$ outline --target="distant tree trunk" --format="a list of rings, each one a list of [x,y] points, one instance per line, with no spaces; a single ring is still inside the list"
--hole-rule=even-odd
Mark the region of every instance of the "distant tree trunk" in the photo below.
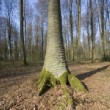
[[[105,58],[106,53],[105,48],[105,42],[106,44],[105,40],[106,40],[104,33],[105,35],[104,28],[104,0],[100,0],[100,7],[101,21],[101,37],[102,41],[103,55],[104,60]]]
[[[13,59],[12,58],[12,51],[11,38],[11,24],[10,17],[9,17],[7,22],[8,26],[8,35],[9,47],[9,60]]]
[[[17,62],[18,58],[18,50],[17,41],[15,41],[15,59]]]
[[[41,51],[42,49],[41,54],[41,59],[43,62],[44,58],[44,31],[43,24],[42,22],[41,31],[41,35],[42,39],[41,44]]]
[[[89,56],[88,54],[90,60],[91,55],[91,51],[90,42],[90,37],[89,28],[89,24],[87,22],[87,34],[88,38],[87,36],[88,40],[88,52]]]
[[[28,46],[30,59],[32,62],[33,58],[33,51],[32,38],[33,40],[32,31],[32,22],[30,22],[30,24],[28,26],[28,39],[29,43]]]
[[[24,35],[25,42],[24,40],[25,48],[25,54],[27,58],[27,26],[26,15],[24,13],[24,18],[25,16],[24,21],[24,33],[25,37]],[[25,8],[24,9],[25,11]]]
[[[72,8],[73,4],[73,0],[69,0],[69,9],[70,21],[70,31],[71,43],[71,60],[74,61],[74,50],[73,37],[73,15],[72,10],[73,6]]]
[[[95,45],[95,41],[94,28],[94,24],[93,11],[92,4],[92,0],[90,0],[90,12],[91,18],[90,16],[91,28],[91,33],[92,45],[92,64],[94,61],[94,53]]]
[[[14,50],[15,50],[14,54],[15,58],[15,61],[17,61],[19,56],[17,55],[19,55],[18,48],[18,42],[17,44],[18,38],[17,39],[18,35],[15,35],[14,44]]]
[[[4,53],[5,62],[7,59],[7,44],[6,35],[6,31],[5,33],[5,55]]]
[[[90,28],[90,22],[89,24],[90,20],[89,13],[90,12],[89,8],[90,10],[89,6],[89,2],[87,2],[87,23],[86,21],[87,25],[86,23],[87,27],[86,31],[87,29],[87,33],[88,45],[88,55],[89,53],[88,58],[90,61],[91,55],[91,49],[90,45],[91,41],[90,43],[91,40],[90,37],[90,33],[89,28],[90,30],[89,26]]]
[[[39,43],[38,45],[39,41],[39,35],[38,31],[39,31],[38,25],[36,25],[36,51],[37,61],[40,57],[39,56],[39,51],[40,53],[39,48]]]
[[[105,49],[106,53],[104,54],[108,55],[109,51],[108,52],[109,48],[108,39],[109,39],[107,35],[107,17],[106,16],[105,21],[104,25],[105,23],[104,29],[105,31],[104,32],[105,44]]]
[[[27,65],[26,59],[25,48],[24,41],[24,37],[23,24],[23,0],[20,0],[20,32],[21,44],[21,48],[23,56],[23,61],[24,65]]]
[[[32,41],[32,37],[31,39],[31,62],[33,59],[33,48]]]
[[[99,33],[101,38],[100,43],[102,47],[102,43],[101,30],[101,19],[99,14],[98,16],[98,21],[99,29]],[[102,51],[104,50],[102,49],[101,48],[101,53],[104,53]]]
[[[78,17],[78,33],[77,46],[77,58],[76,56],[78,62],[79,61],[80,61],[79,57],[79,53],[80,41],[81,28],[81,0],[77,0],[77,5]]]
[[[109,13],[110,15],[109,4],[109,0],[105,0],[107,9],[106,10],[108,21],[110,17]]]

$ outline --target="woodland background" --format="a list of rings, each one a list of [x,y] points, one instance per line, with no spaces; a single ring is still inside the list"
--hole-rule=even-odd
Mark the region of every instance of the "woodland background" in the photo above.
[[[82,61],[91,61],[93,62],[97,60],[110,60],[110,0],[77,0],[61,0],[62,23],[62,31],[64,43],[66,59],[69,61],[81,62]],[[23,35],[24,43],[24,47],[23,51],[25,51],[25,56],[24,56],[27,62],[32,61],[43,61],[45,56],[46,47],[47,25],[47,0],[38,0],[34,1],[24,0],[24,6],[23,27],[24,37]],[[20,36],[20,22],[19,1],[17,0],[0,0],[0,61],[19,61],[23,60],[23,56],[22,47],[21,45],[22,39]]]

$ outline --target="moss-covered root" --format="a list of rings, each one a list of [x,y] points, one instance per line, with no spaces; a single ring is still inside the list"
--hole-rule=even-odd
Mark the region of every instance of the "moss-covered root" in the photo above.
[[[67,77],[68,74],[66,72],[61,76],[57,79],[58,78],[55,78],[53,74],[49,72],[44,69],[43,69],[40,76],[39,80],[37,82],[38,87],[39,95],[41,95],[45,92],[51,87],[53,87],[57,85],[61,85],[59,84],[63,85],[66,85],[67,84],[68,76]]]
[[[56,85],[57,83],[57,81],[55,77],[49,72],[45,70],[44,69],[41,73],[39,80],[37,82],[38,87],[39,95],[41,95],[45,92],[51,87]]]
[[[71,74],[68,74],[68,80],[71,87],[75,88],[80,91],[85,92],[87,92],[85,88],[78,78]]]
[[[67,85],[68,81],[71,86],[72,87],[84,92],[86,92],[86,90],[83,85],[75,76],[71,74],[66,72],[62,74],[63,75],[58,78],[55,78],[53,74],[49,72],[44,69],[43,70],[38,81],[37,82],[38,87],[39,95],[41,95],[46,92],[46,91],[52,87],[56,86],[57,85],[61,85],[59,84],[63,85]]]
[[[65,86],[65,90],[64,93],[67,98],[68,110],[72,110],[73,106],[73,101],[72,97],[69,92],[67,88]]]

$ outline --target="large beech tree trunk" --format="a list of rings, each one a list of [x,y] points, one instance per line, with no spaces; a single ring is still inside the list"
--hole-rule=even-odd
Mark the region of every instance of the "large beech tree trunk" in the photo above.
[[[41,94],[46,91],[47,88],[50,87],[55,86],[60,84],[65,85],[69,83],[71,86],[83,91],[85,91],[85,90],[82,84],[76,77],[72,75],[68,69],[68,68],[65,57],[64,50],[63,42],[61,22],[62,22],[61,19],[60,2],[60,0],[48,0],[48,26],[47,41],[46,54],[43,68],[39,79],[37,83],[38,85],[39,93]]]

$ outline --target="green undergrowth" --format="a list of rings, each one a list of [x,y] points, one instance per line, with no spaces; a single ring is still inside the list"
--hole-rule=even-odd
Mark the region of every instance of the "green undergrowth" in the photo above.
[[[80,79],[78,79],[73,75],[67,72],[63,73],[59,78],[55,78],[53,74],[50,72],[44,69],[43,69],[40,75],[40,77],[38,81],[37,82],[39,94],[40,95],[44,94],[44,93],[52,87],[59,85],[69,85],[74,88],[78,89],[80,91],[86,92],[86,90],[83,85],[79,80]]]

